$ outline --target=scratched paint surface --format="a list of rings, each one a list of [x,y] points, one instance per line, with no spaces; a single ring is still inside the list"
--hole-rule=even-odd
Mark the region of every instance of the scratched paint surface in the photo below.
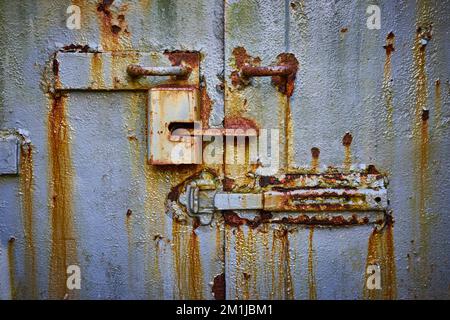
[[[230,299],[282,299],[449,298],[450,275],[448,199],[450,156],[449,128],[450,110],[448,21],[450,1],[383,2],[381,30],[367,30],[365,9],[372,1],[345,1],[279,0],[176,1],[154,0],[126,1],[62,0],[19,2],[0,1],[0,129],[21,128],[30,131],[31,144],[21,146],[21,176],[0,176],[0,299],[23,298],[211,299],[215,296]],[[104,51],[112,52],[107,60],[94,53],[84,80],[94,89],[120,87],[126,65],[140,60],[136,55],[125,61],[119,51],[163,52],[167,50],[190,50],[200,52],[202,126],[280,129],[280,165],[285,171],[316,173],[325,166],[336,166],[350,172],[357,164],[372,164],[390,179],[388,189],[394,222],[379,232],[371,225],[328,227],[281,223],[264,223],[254,226],[235,218],[222,220],[218,214],[212,226],[199,226],[193,220],[177,216],[168,196],[176,186],[200,170],[203,166],[153,167],[147,164],[147,95],[145,91],[71,91],[58,95],[50,90],[51,81],[59,82],[59,65],[52,63],[53,54],[62,48],[65,52]],[[284,60],[290,52],[299,62],[296,80],[280,91],[280,82],[263,76],[242,84],[235,71],[245,63],[263,67]],[[240,189],[253,179],[246,174],[255,170],[255,165],[214,167],[219,177],[227,176],[227,187]],[[366,265],[376,263],[383,269],[382,284],[390,283],[377,293],[364,289]],[[65,287],[65,265],[78,263],[82,271],[82,290],[70,293]],[[65,25],[66,9],[71,3],[81,7],[82,29],[69,31]],[[238,213],[248,219],[256,213]]]

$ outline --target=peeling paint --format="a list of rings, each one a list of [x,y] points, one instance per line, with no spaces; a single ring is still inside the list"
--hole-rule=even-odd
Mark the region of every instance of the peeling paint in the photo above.
[[[225,275],[223,272],[222,274],[215,276],[213,281],[212,292],[214,296],[215,300],[225,300],[225,292],[226,288],[225,279]]]
[[[116,5],[113,0],[101,0],[97,5],[97,15],[100,28],[101,45],[104,51],[116,51],[128,49],[131,49],[130,32],[128,29],[128,24],[126,20],[126,16],[128,8],[128,3],[123,3]]]

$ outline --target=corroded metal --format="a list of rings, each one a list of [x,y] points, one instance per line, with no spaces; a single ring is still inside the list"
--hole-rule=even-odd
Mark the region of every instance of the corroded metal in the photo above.
[[[134,77],[149,76],[173,76],[184,77],[188,76],[191,70],[187,67],[181,66],[159,67],[144,67],[137,65],[129,65],[127,68],[127,72],[130,76]]]
[[[253,66],[246,65],[242,67],[241,71],[243,76],[246,77],[254,77],[275,76],[288,76],[296,72],[296,68],[293,66],[265,66],[267,67]]]
[[[38,6],[33,2],[0,2],[1,38],[0,55],[0,128],[22,128],[29,131],[32,142],[19,143],[19,175],[0,175],[0,299],[68,298],[99,299],[213,299],[375,299],[448,298],[448,189],[450,158],[448,55],[448,1],[379,2],[382,18],[379,30],[366,28],[367,3],[296,0],[287,1],[247,0],[152,1],[74,0],[70,1],[40,1]],[[226,134],[226,128],[279,129],[280,171],[255,179],[256,164],[153,166],[148,163],[148,90],[157,87],[173,87],[192,86],[199,90],[200,120],[206,133],[217,136]],[[187,214],[180,201],[186,184],[206,169],[213,173],[215,188],[231,194],[248,192],[285,194],[297,189],[304,193],[319,192],[329,188],[353,192],[363,189],[380,191],[383,184],[389,193],[389,212],[272,212],[253,210],[233,210],[216,213],[210,226]],[[170,76],[132,78],[126,71],[130,64],[153,67],[185,66],[193,70],[186,79]],[[242,78],[242,67],[278,66],[298,62],[296,79],[283,76]],[[79,264],[83,277],[81,291],[65,292],[66,265]],[[383,271],[381,290],[366,289],[366,267],[377,264]],[[81,29],[67,30],[65,13],[68,5],[78,5],[82,14]],[[211,192],[199,186],[199,197],[209,198]],[[389,176],[389,186],[379,177]],[[363,169],[361,163],[376,164]]]

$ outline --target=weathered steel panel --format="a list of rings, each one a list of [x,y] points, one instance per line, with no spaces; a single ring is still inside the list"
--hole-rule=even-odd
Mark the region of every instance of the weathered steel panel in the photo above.
[[[201,52],[202,73],[201,100],[209,102],[202,115],[203,123],[221,124],[223,103],[220,90],[216,89],[221,83],[220,74],[223,67],[222,48],[223,6],[221,1],[126,1],[51,1],[0,2],[0,27],[2,34],[0,96],[0,129],[20,128],[29,129],[33,155],[31,194],[21,191],[26,177],[2,176],[0,184],[1,277],[0,288],[1,298],[153,298],[157,299],[190,298],[213,298],[211,287],[215,276],[222,273],[220,230],[210,227],[193,227],[191,219],[172,224],[172,217],[166,214],[167,197],[172,187],[199,169],[194,167],[156,169],[147,164],[147,95],[142,91],[150,88],[146,82],[171,85],[169,78],[135,80],[135,87],[129,85],[126,68],[131,63],[141,63],[145,66],[172,66],[184,57],[175,50]],[[82,274],[82,289],[68,292],[65,287],[66,271],[65,266],[72,263],[79,264]],[[81,8],[81,29],[68,30],[66,8],[73,4]],[[198,71],[190,75],[199,78]],[[122,89],[135,90],[125,93]]]
[[[250,118],[263,128],[278,128],[284,137],[280,144],[282,166],[304,172],[313,172],[324,166],[341,167],[345,172],[362,164],[371,165],[389,178],[388,191],[394,222],[381,231],[360,227],[345,229],[315,229],[312,242],[316,259],[313,274],[288,271],[299,264],[293,257],[302,255],[308,248],[307,229],[297,228],[277,237],[283,228],[278,224],[268,228],[269,232],[264,233],[259,225],[253,232],[246,212],[229,220],[232,226],[227,231],[227,249],[233,257],[226,260],[227,298],[265,298],[427,298],[448,297],[449,255],[442,253],[448,251],[449,235],[445,230],[449,224],[445,208],[449,204],[444,198],[449,180],[447,171],[449,150],[448,108],[442,107],[449,104],[448,79],[448,33],[449,1],[433,1],[373,2],[367,1],[247,1],[231,0],[225,2],[225,78],[227,85],[225,104],[226,116],[238,113]],[[270,78],[255,78],[244,84],[239,77],[244,65],[261,66],[274,65],[281,53],[294,53],[299,65],[292,94],[288,100]],[[370,263],[377,263],[385,269],[382,292],[364,292],[364,267]],[[380,5],[382,21],[380,30],[366,28],[366,8],[372,4]],[[275,265],[273,281],[260,280],[260,271]],[[257,290],[240,292],[249,283],[256,283]],[[263,250],[274,250],[275,258],[264,258]],[[260,256],[256,268],[248,262],[256,256]],[[330,243],[331,234],[343,240]],[[245,169],[233,173],[235,177],[242,177]],[[296,236],[304,241],[288,241]],[[279,242],[281,246],[273,248],[270,244]],[[284,274],[280,285],[277,274]],[[246,183],[235,179],[236,185]],[[251,270],[244,270],[246,262]],[[345,253],[346,259],[336,253]],[[260,283],[268,283],[264,289]]]
[[[0,299],[84,298],[89,299],[213,299],[284,299],[449,298],[449,230],[450,132],[449,1],[432,1],[222,0],[182,1],[153,0],[113,1],[107,0],[0,1],[0,128],[18,136],[18,175],[0,175]],[[154,167],[148,163],[149,115],[149,90],[155,87],[195,86],[199,91],[201,133],[233,144],[224,150],[226,163]],[[211,188],[230,195],[222,209],[233,209],[196,219],[185,210],[183,198],[188,182],[199,178],[201,171],[216,177]],[[257,137],[279,142],[271,147],[281,155],[272,168],[259,158],[255,163],[236,164],[232,161],[254,156],[244,142]],[[161,76],[132,77],[128,71],[129,64],[172,69],[154,69],[153,73],[166,73],[181,65],[190,69],[189,77]],[[372,291],[365,288],[367,266],[376,264],[382,269],[382,290]],[[82,290],[66,289],[66,266],[79,265],[82,273]],[[381,29],[366,28],[368,5],[381,7]],[[80,7],[81,29],[69,29],[66,24],[68,5]],[[257,203],[246,203],[237,193],[257,192]],[[323,201],[339,205],[345,211],[323,206]],[[206,191],[201,200],[214,201]],[[363,214],[346,211],[351,209],[366,210]],[[236,128],[253,134],[236,134]],[[8,173],[14,172],[8,157]],[[372,195],[372,188],[383,195]]]

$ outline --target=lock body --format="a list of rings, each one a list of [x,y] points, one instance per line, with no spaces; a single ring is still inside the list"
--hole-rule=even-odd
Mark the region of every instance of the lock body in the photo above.
[[[190,164],[197,164],[201,163],[201,155],[202,139],[201,135],[194,134],[195,131],[201,130],[200,125],[200,113],[198,99],[198,89],[194,87],[179,87],[171,88],[152,88],[149,92],[149,118],[148,124],[149,140],[148,138],[149,162],[153,165]]]

